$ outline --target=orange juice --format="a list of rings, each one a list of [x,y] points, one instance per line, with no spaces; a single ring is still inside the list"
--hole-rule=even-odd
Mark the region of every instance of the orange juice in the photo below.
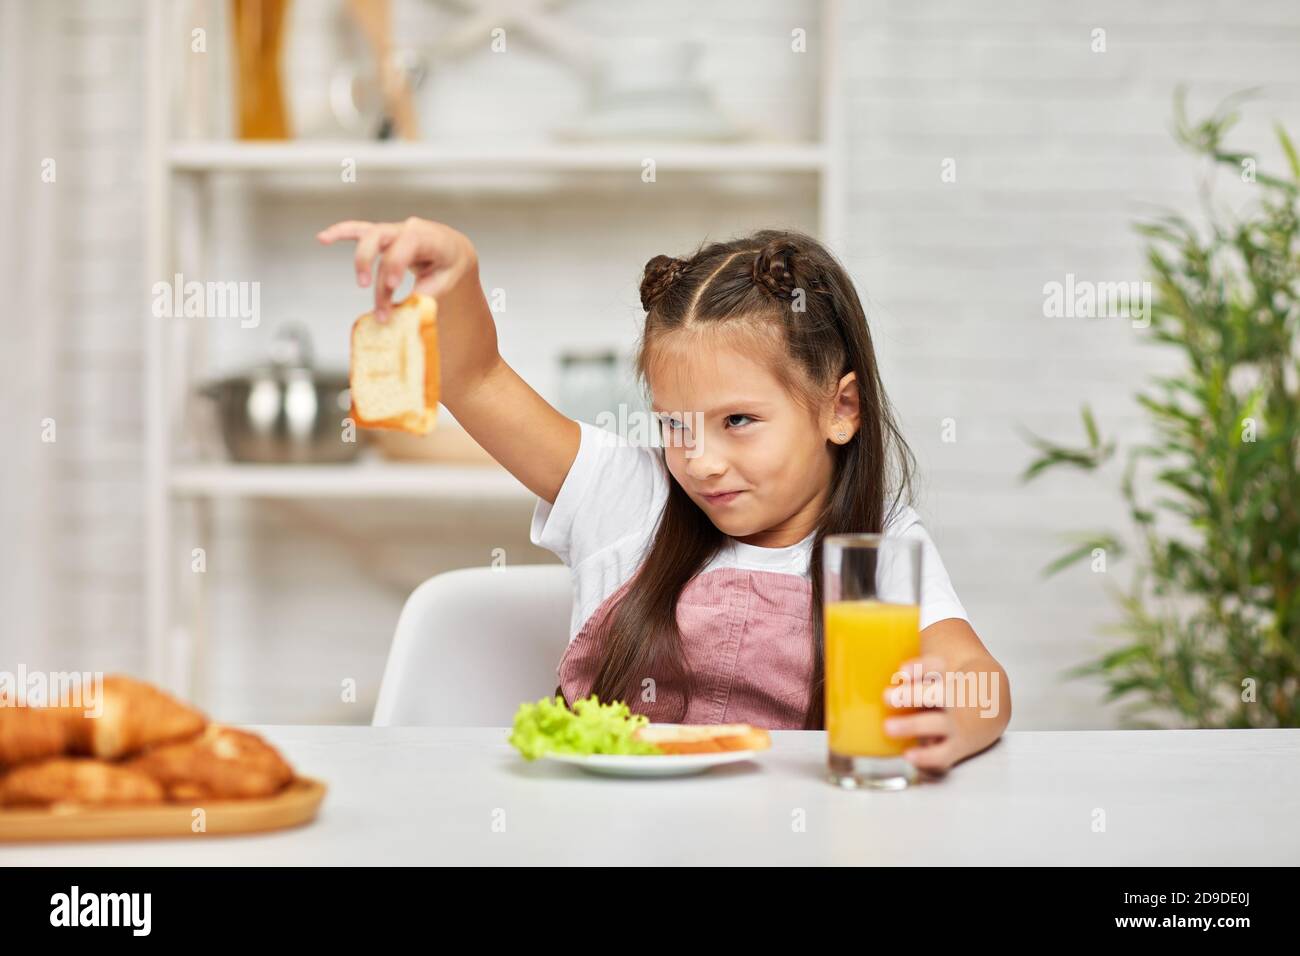
[[[914,738],[891,738],[884,733],[883,722],[887,716],[915,712],[914,708],[891,708],[883,695],[902,662],[920,655],[919,607],[871,600],[829,601],[825,607],[826,726],[831,752],[851,756],[898,756],[914,743]]]

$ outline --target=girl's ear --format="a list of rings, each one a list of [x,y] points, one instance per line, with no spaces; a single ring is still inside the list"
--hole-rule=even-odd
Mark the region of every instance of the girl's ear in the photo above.
[[[829,407],[829,413],[826,418],[825,433],[828,440],[835,444],[843,445],[852,439],[860,427],[860,401],[859,390],[855,371],[851,371],[840,379]]]

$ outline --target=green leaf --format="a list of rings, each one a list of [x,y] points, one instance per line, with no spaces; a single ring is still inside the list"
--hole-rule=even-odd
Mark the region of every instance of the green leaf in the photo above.
[[[659,754],[659,748],[638,738],[637,731],[650,722],[644,715],[632,715],[627,704],[621,702],[601,703],[593,696],[575,701],[573,711],[569,710],[561,697],[543,698],[535,703],[524,702],[518,707],[508,741],[529,761],[550,752],[576,754]]]
[[[1100,438],[1098,428],[1092,412],[1089,406],[1085,404],[1082,409],[1082,417],[1091,448],[1098,448],[1100,445]]]
[[[1300,183],[1300,159],[1295,146],[1284,128],[1280,123],[1275,123],[1274,128],[1281,146],[1287,158],[1291,171],[1293,179]]]

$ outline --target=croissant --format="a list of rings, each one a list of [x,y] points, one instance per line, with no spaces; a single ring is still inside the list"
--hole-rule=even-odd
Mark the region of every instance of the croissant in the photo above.
[[[151,746],[193,737],[202,732],[207,723],[205,716],[151,685],[120,675],[110,675],[103,680],[102,712],[93,718],[75,714],[70,722],[71,752],[106,759],[115,759],[137,753]]]
[[[268,796],[278,792],[291,782],[295,773],[275,748],[254,734],[213,723],[198,739],[153,748],[127,762],[126,767],[150,776],[164,787],[169,799],[182,801],[210,798],[246,798]]]
[[[71,737],[70,713],[62,708],[43,708],[23,706],[2,706],[0,710],[0,767],[63,754],[69,749]]]
[[[164,789],[159,783],[140,773],[122,766],[92,759],[57,757],[26,764],[13,769],[0,778],[0,806],[52,806],[62,804],[94,805],[156,804],[164,801]]]

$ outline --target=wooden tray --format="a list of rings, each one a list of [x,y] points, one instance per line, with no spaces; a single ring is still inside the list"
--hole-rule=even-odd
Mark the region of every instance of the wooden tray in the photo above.
[[[192,831],[194,806],[186,803],[104,808],[99,807],[81,808],[0,810],[0,843],[61,840],[128,839],[167,837],[201,838],[214,835],[261,832],[302,825],[314,819],[326,791],[324,783],[310,778],[295,778],[285,790],[272,797],[260,799],[211,801],[199,804],[206,812],[205,832]]]

